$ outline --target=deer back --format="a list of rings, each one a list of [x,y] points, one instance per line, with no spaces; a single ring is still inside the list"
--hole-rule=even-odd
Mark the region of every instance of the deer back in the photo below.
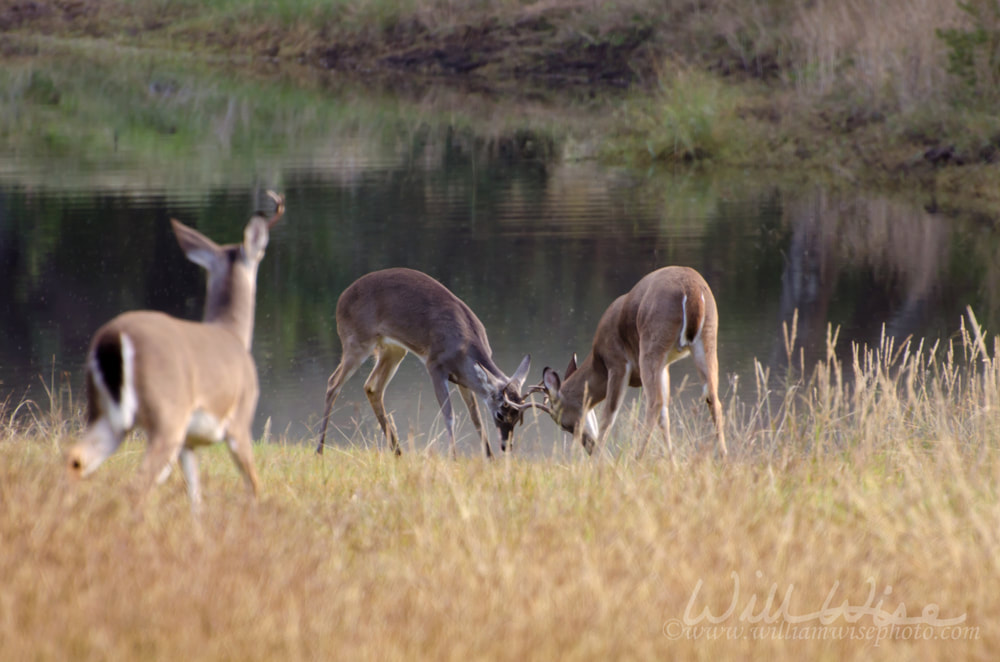
[[[468,306],[443,285],[426,274],[411,269],[394,268],[370,273],[358,279],[342,293],[337,305],[337,324],[342,343],[354,340],[365,343],[381,338],[396,342],[421,358],[445,363],[461,359],[481,364],[492,372],[502,374],[492,362],[492,354],[484,326]]]

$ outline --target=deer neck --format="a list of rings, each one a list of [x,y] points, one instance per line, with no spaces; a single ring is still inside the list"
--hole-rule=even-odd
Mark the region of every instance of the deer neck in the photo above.
[[[591,407],[603,401],[606,397],[608,376],[606,368],[599,362],[595,360],[592,352],[569,377],[565,379],[560,390],[564,400],[583,404],[585,397],[589,402]]]
[[[479,379],[470,379],[471,383],[466,385],[483,398],[495,395],[501,391],[509,381],[508,377],[500,370],[491,357],[482,352],[470,351],[465,359],[466,363],[464,371],[467,375],[475,375],[474,366],[478,364],[488,374],[490,385],[483,385]]]
[[[239,338],[247,350],[251,349],[255,312],[255,281],[254,274],[247,274],[245,269],[237,268],[219,278],[209,277],[203,321],[227,329]]]

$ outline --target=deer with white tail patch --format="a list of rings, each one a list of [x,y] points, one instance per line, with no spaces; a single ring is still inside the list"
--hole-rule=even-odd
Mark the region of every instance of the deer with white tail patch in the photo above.
[[[269,232],[284,213],[284,198],[268,191],[276,206],[272,216],[257,212],[245,227],[242,243],[219,245],[195,230],[172,219],[174,235],[187,257],[207,271],[207,294],[202,322],[181,320],[156,311],[132,311],[121,314],[102,326],[93,337],[86,359],[86,380],[88,404],[87,427],[80,440],[67,453],[68,473],[77,478],[93,473],[119,446],[127,433],[137,427],[146,430],[148,447],[140,467],[137,488],[137,503],[143,499],[155,482],[162,482],[169,475],[173,462],[178,461],[183,472],[193,510],[197,511],[201,497],[197,461],[193,451],[199,446],[225,441],[250,491],[256,496],[260,486],[252,455],[251,425],[259,395],[256,367],[250,351],[253,332],[257,270],[269,240]]]
[[[630,292],[619,297],[609,306],[599,322],[589,354],[578,368],[574,354],[562,379],[552,368],[544,368],[542,382],[528,391],[546,393],[548,404],[545,409],[564,430],[579,435],[587,452],[601,451],[619,410],[628,386],[643,387],[645,398],[645,427],[640,437],[637,453],[640,458],[655,424],[661,429],[668,452],[673,460],[673,448],[669,428],[669,364],[690,354],[704,383],[704,395],[715,425],[718,448],[723,457],[727,454],[721,405],[718,395],[718,368],[717,351],[718,313],[714,297],[704,277],[689,267],[670,266],[659,269],[643,277]],[[593,408],[604,400],[608,400],[599,426]]]

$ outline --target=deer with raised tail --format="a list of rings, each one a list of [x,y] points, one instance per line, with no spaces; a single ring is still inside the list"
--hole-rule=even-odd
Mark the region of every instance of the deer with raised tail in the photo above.
[[[596,447],[601,453],[628,386],[644,388],[645,410],[644,428],[640,435],[637,456],[642,457],[655,422],[661,429],[670,457],[674,460],[669,428],[669,364],[690,354],[704,383],[704,393],[716,430],[718,449],[723,456],[727,455],[721,405],[718,395],[718,370],[717,349],[718,315],[715,299],[707,283],[697,271],[688,267],[668,266],[646,275],[630,291],[613,302],[600,319],[589,354],[579,367],[573,355],[563,378],[549,367],[544,368],[541,383],[528,391],[546,393],[548,405],[544,408],[564,430],[580,437],[586,451],[591,455]],[[593,410],[603,400],[607,401],[599,426]]]
[[[194,229],[172,219],[173,232],[187,258],[207,270],[207,291],[203,322],[181,320],[160,312],[144,310],[123,313],[102,326],[92,339],[86,361],[87,427],[80,440],[66,453],[69,474],[79,478],[94,472],[119,446],[127,433],[137,426],[145,431],[149,442],[140,467],[137,488],[137,503],[143,499],[155,482],[165,481],[175,460],[181,465],[193,511],[197,511],[201,497],[195,449],[200,446],[225,441],[250,491],[256,496],[260,486],[252,455],[251,425],[259,394],[256,366],[250,352],[254,322],[256,275],[269,239],[269,232],[284,213],[284,198],[268,191],[277,208],[270,217],[258,211],[245,227],[242,243],[221,246]]]
[[[468,306],[438,281],[421,272],[404,268],[393,268],[366,274],[350,285],[339,298],[336,311],[337,330],[342,346],[341,362],[329,378],[317,452],[322,454],[331,411],[344,384],[370,355],[375,355],[375,365],[364,385],[364,390],[385,437],[396,456],[401,453],[396,429],[384,406],[383,397],[387,385],[408,352],[418,357],[427,369],[441,410],[452,455],[456,453],[453,416],[448,387],[449,382],[455,383],[470,413],[470,417],[482,440],[485,456],[492,457],[491,446],[482,426],[476,396],[482,398],[498,431],[501,450],[508,450],[513,430],[531,403],[524,402],[520,392],[530,367],[530,356],[525,356],[512,377],[507,377],[495,364],[484,326]]]

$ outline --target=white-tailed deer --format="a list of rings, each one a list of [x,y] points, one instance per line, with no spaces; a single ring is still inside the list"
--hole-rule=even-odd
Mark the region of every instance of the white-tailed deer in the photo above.
[[[102,326],[91,341],[86,364],[88,407],[88,426],[80,441],[67,452],[68,471],[79,478],[90,474],[117,449],[126,434],[136,426],[146,430],[148,447],[140,468],[137,496],[140,501],[155,483],[165,480],[175,459],[180,463],[194,510],[201,500],[195,447],[225,441],[249,488],[256,497],[259,485],[252,455],[251,424],[258,398],[258,384],[255,364],[250,352],[254,321],[256,274],[269,238],[269,231],[284,213],[284,198],[268,191],[277,207],[270,219],[258,211],[245,227],[243,243],[220,246],[195,230],[172,219],[174,235],[187,257],[207,271],[207,294],[202,322],[181,320],[156,311],[134,311],[121,314]]]
[[[715,425],[719,450],[726,455],[721,403],[718,397],[718,371],[717,348],[718,316],[715,299],[708,285],[699,273],[691,268],[673,266],[662,268],[643,277],[630,291],[613,302],[600,319],[590,353],[578,368],[574,354],[562,380],[555,371],[547,367],[543,371],[542,383],[528,392],[543,391],[547,396],[549,405],[546,409],[558,425],[570,433],[579,434],[587,452],[592,453],[596,444],[601,451],[623,400],[627,386],[645,388],[645,426],[636,455],[642,456],[655,421],[659,424],[672,460],[673,450],[669,429],[668,401],[669,395],[669,364],[690,354],[704,382],[704,394]],[[592,409],[606,398],[607,402],[599,428]]]
[[[499,432],[501,449],[506,450],[513,429],[531,403],[524,403],[520,391],[529,369],[530,357],[526,355],[512,377],[508,378],[494,363],[485,328],[469,307],[439,282],[421,272],[404,268],[393,268],[366,274],[350,285],[339,298],[336,313],[337,330],[342,346],[341,361],[329,379],[317,453],[322,453],[331,411],[342,387],[368,356],[375,355],[376,363],[363,388],[389,445],[398,456],[401,452],[395,427],[385,410],[383,399],[385,389],[407,352],[411,352],[423,362],[429,374],[444,420],[452,455],[456,452],[452,410],[448,388],[449,381],[457,385],[476,429],[482,438],[485,455],[491,457],[492,451],[481,424],[476,395],[482,397]]]

